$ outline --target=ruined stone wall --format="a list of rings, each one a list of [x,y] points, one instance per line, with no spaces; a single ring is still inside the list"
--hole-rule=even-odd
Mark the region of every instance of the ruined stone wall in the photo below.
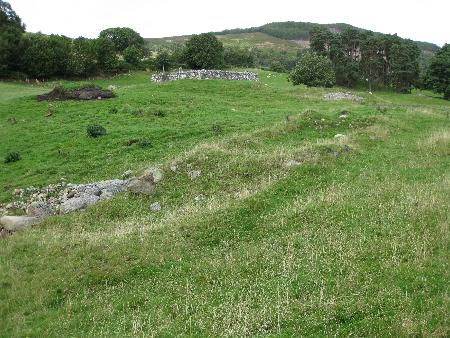
[[[154,83],[160,83],[166,81],[173,81],[183,79],[215,79],[236,80],[259,81],[258,74],[246,71],[244,72],[233,71],[217,70],[203,70],[197,70],[183,71],[181,70],[172,72],[168,74],[163,73],[153,74],[151,82]]]

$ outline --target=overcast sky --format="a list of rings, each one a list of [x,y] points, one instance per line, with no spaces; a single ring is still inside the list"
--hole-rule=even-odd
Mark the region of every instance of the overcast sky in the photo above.
[[[448,24],[448,11],[450,6],[448,0],[378,0],[374,1],[366,0],[306,0],[302,1],[282,0],[275,1],[237,0],[219,1],[215,2],[206,0],[161,0],[157,1],[133,0],[81,0],[67,1],[61,0],[7,0],[26,25],[28,32],[41,32],[45,34],[57,34],[75,38],[79,37],[96,38],[103,29],[118,27],[128,27],[136,31],[144,38],[154,38],[197,34],[228,29],[257,27],[267,23],[289,21],[323,23],[346,23],[357,27],[388,34],[396,33],[403,38],[434,43],[441,47],[444,43],[450,43]]]

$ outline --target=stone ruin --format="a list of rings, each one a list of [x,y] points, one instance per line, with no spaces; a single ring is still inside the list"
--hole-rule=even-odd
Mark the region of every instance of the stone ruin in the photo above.
[[[246,71],[244,72],[235,71],[215,70],[196,70],[184,71],[180,70],[169,73],[159,73],[152,76],[151,83],[159,83],[167,81],[172,81],[184,79],[213,79],[236,80],[255,81],[259,81],[258,74]]]

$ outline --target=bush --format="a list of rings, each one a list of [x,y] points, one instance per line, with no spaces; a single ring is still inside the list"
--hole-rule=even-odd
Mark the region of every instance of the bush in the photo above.
[[[270,71],[271,71],[279,73],[284,73],[286,70],[283,64],[279,61],[273,61],[270,66]]]
[[[102,126],[96,123],[91,124],[86,126],[88,136],[90,137],[94,137],[95,138],[102,135],[106,135],[107,133],[106,129]]]
[[[148,148],[153,147],[153,143],[149,140],[145,138],[144,138],[138,143],[139,147],[143,148],[147,148],[148,146]]]
[[[166,113],[162,110],[157,109],[157,111],[156,109],[153,113],[154,116],[161,117],[165,117],[166,115]]]
[[[222,127],[219,125],[214,124],[213,126],[212,124],[212,131],[217,132],[222,132]]]
[[[332,87],[336,81],[335,71],[333,70],[331,61],[327,58],[310,52],[302,56],[295,68],[290,74],[288,80],[293,82],[294,85],[304,84],[308,87]]]
[[[112,114],[117,114],[119,111],[120,110],[116,107],[112,107],[109,109],[109,113]]]
[[[7,155],[6,155],[4,159],[4,163],[9,163],[16,162],[20,160],[21,160],[21,156],[19,152],[15,151],[9,151]]]

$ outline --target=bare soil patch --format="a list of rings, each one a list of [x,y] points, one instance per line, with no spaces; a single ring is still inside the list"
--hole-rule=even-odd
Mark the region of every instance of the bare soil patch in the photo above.
[[[102,90],[100,87],[93,85],[84,85],[73,91],[68,91],[61,87],[54,88],[51,92],[37,96],[36,100],[39,102],[44,101],[63,101],[70,100],[75,101],[98,100],[113,98],[116,96],[111,92],[106,90]]]

